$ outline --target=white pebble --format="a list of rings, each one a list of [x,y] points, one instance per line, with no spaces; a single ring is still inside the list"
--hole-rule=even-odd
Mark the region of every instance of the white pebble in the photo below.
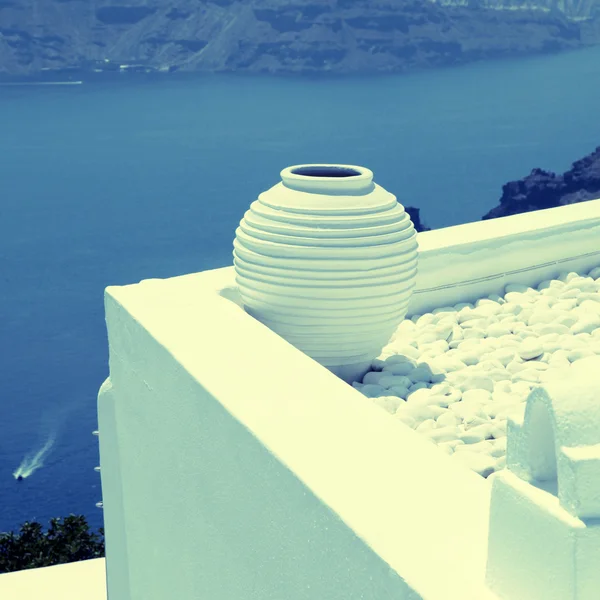
[[[455,426],[449,426],[447,427],[435,428],[431,427],[426,433],[427,437],[433,441],[438,443],[443,442],[450,442],[456,440],[458,437],[458,428]],[[419,431],[419,428],[416,429]]]
[[[450,372],[457,371],[464,369],[466,365],[463,361],[449,357],[447,352],[446,356],[436,357],[432,362],[434,367],[446,373]]]
[[[489,337],[500,337],[506,335],[510,335],[511,331],[509,327],[501,323],[491,323],[487,328],[485,332]]]
[[[544,337],[550,334],[564,335],[570,332],[569,328],[565,325],[557,323],[553,323],[549,324],[543,324],[535,325],[531,327],[532,331],[536,332],[540,337]]]
[[[471,328],[467,328],[464,332],[464,339],[482,339],[486,337],[486,331],[482,328],[475,327]]]
[[[454,399],[451,395],[439,394],[433,394],[428,398],[427,402],[429,406],[439,406],[443,408],[448,408],[450,404],[454,403]]]
[[[527,368],[520,371],[513,376],[513,380],[526,381],[526,382],[539,383],[539,371],[531,368]]]
[[[484,318],[499,314],[501,312],[501,308],[500,304],[493,302],[483,303],[473,309],[472,314],[474,314]]]
[[[469,351],[465,351],[461,350],[461,354],[457,358],[466,365],[469,366],[478,364],[479,360],[479,357],[477,353]]]
[[[481,441],[491,437],[491,429],[492,423],[489,421],[485,421],[484,423],[478,424],[473,427],[471,427],[463,434],[459,437],[466,443],[474,443],[468,441],[464,436],[471,436],[470,440],[476,437],[481,437]]]
[[[518,348],[519,356],[524,360],[528,360],[534,358],[543,354],[543,349],[539,342],[534,338],[526,338],[523,342]]]
[[[469,389],[464,391],[462,395],[462,401],[465,402],[473,401],[478,402],[482,404],[491,400],[492,396],[491,392],[485,389]]]
[[[474,376],[468,377],[465,381],[460,387],[463,393],[468,390],[476,389],[480,389],[490,391],[488,392],[493,392],[494,386],[494,381],[490,378],[486,376],[478,376]]]
[[[405,376],[412,372],[416,368],[413,364],[406,362],[402,363],[388,364],[387,362],[382,372],[388,375]]]
[[[462,425],[463,431],[469,431],[469,430],[484,424],[490,424],[490,419],[487,418],[482,410],[480,410],[476,413],[472,412],[468,414],[463,418]],[[476,404],[472,406],[475,408]]]
[[[389,373],[389,371],[382,371],[379,378],[377,383],[383,387],[388,389],[394,386],[399,386],[408,388],[412,383],[408,377],[399,375],[394,375]],[[368,383],[365,376],[362,382]]]
[[[539,324],[549,324],[557,319],[562,315],[561,311],[553,309],[545,309],[543,308],[539,310],[534,310],[527,320],[527,324],[531,326]]]
[[[570,362],[573,363],[584,358],[595,355],[591,349],[587,348],[582,348],[580,349],[576,349],[572,350],[567,353],[567,357]]]
[[[401,398],[406,400],[406,399],[410,393],[408,387],[402,386],[392,386],[387,390],[389,394],[393,394]]]
[[[382,386],[375,384],[367,384],[362,386],[360,390],[362,394],[370,398],[375,398],[381,395],[385,395],[386,391]]]
[[[460,417],[451,411],[446,411],[446,412],[438,416],[436,420],[440,428],[451,427],[455,427],[459,425],[461,421]]]
[[[573,309],[577,304],[577,299],[568,299],[564,300],[558,300],[552,304],[552,309],[563,312],[564,311],[569,311]]]
[[[379,371],[371,371],[366,373],[363,379],[363,384],[379,384],[380,380],[386,376],[386,374]]]
[[[600,327],[600,315],[594,314],[589,314],[585,317],[580,319],[574,324],[570,328],[571,333],[575,334],[584,333],[590,333]]]
[[[384,361],[386,366],[390,366],[396,364],[407,364],[416,365],[416,359],[412,358],[408,356],[396,353],[389,356]]]
[[[574,314],[568,313],[570,314],[565,314],[557,319],[555,322],[557,324],[562,324],[569,328],[573,325],[578,322],[578,317]]]
[[[434,319],[434,315],[431,313],[426,313],[421,316],[416,320],[415,324],[417,328],[423,327],[432,323]]]
[[[600,278],[600,266],[597,267],[593,269],[588,273],[588,277],[589,277],[595,280]]]
[[[427,402],[432,394],[431,390],[428,388],[421,388],[411,392],[408,396],[407,401],[409,404],[422,403],[427,403]]]
[[[464,303],[458,303],[455,305],[454,306],[454,310],[458,312],[463,309],[466,308],[474,309],[474,304],[472,303],[466,303],[462,302]]]
[[[490,452],[490,456],[495,457],[505,456],[506,453],[507,439],[506,437],[503,437],[492,440],[493,446],[492,450]]]
[[[494,450],[494,445],[490,442],[492,441],[484,440],[479,442],[469,444],[469,442],[463,445],[457,446],[456,451],[460,451],[477,452],[487,454],[491,456],[491,454]]]
[[[415,360],[419,358],[419,353],[418,349],[413,346],[409,345],[401,345],[396,348],[397,353],[401,355],[415,359]]]
[[[541,282],[536,289],[520,284],[507,284],[504,297],[493,295],[475,302],[434,309],[431,313],[416,315],[402,321],[362,382],[354,382],[352,386],[409,427],[418,431],[443,451],[457,457],[475,471],[485,476],[505,467],[507,418],[522,415],[527,398],[533,389],[546,382],[571,376],[572,364],[600,354],[600,266],[585,276],[563,271],[558,278]]]
[[[409,390],[411,393],[417,390],[426,388],[428,387],[428,383],[424,382],[416,382],[409,387]]]
[[[498,418],[494,419],[490,429],[491,438],[496,441],[506,439],[507,431],[506,420],[504,419]]]
[[[483,411],[481,406],[478,406],[470,404],[465,404],[462,402],[458,402],[453,404],[449,407],[456,415],[462,419],[469,418],[469,417],[478,416],[482,418],[486,418],[488,416]]]
[[[422,382],[424,383],[431,382],[432,374],[431,370],[428,368],[422,367],[418,367],[407,374],[412,383],[418,383]]]
[[[580,294],[580,290],[573,288],[565,288],[558,296],[558,298],[562,300],[564,299],[568,299],[575,298]]]
[[[510,292],[504,295],[505,301],[512,304],[523,305],[528,305],[533,303],[533,298],[523,293],[515,292]]]
[[[500,295],[496,294],[490,294],[487,298],[487,299],[498,303],[502,305],[503,303],[504,305],[505,301]]]

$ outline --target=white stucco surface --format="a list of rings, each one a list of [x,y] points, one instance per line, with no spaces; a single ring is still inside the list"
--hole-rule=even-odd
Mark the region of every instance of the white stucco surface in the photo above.
[[[231,281],[228,269],[106,290],[111,372],[119,448],[126,548],[113,556],[126,552],[129,563],[129,589],[113,592],[120,597],[149,600],[175,593],[178,598],[210,597],[216,599],[376,598],[479,599],[491,597],[483,588],[489,495],[486,480],[454,463],[401,423],[390,421],[379,409],[366,403],[360,394],[246,314],[237,305],[214,292]],[[114,480],[108,481],[101,445],[102,479],[107,541],[119,523],[110,519],[110,504],[119,502]],[[108,554],[109,589],[112,560]]]
[[[487,578],[488,585],[503,598],[525,598],[549,600],[597,600],[600,596],[600,452],[600,383],[597,375],[600,370],[600,356],[590,356],[574,362],[567,377],[553,378],[531,392],[524,408],[509,419],[508,436],[507,470],[491,475],[492,493]]]
[[[105,428],[113,428],[111,447],[100,445],[108,554],[109,589],[125,600],[151,600],[165,597],[230,599],[405,598],[480,600],[495,597],[484,586],[490,495],[490,483],[442,453],[418,434],[365,401],[361,395],[245,313],[240,306],[232,267],[166,280],[151,280],[135,285],[106,289],[106,307],[110,352],[110,380],[99,397],[99,414]],[[509,282],[533,285],[566,270],[587,270],[599,262],[600,200],[572,206],[419,234],[420,266],[411,314],[495,293]],[[128,578],[111,566],[111,561],[128,561]],[[121,470],[105,468],[118,455]]]
[[[573,363],[567,378],[559,377],[547,382],[541,387],[532,391],[523,410],[508,418],[507,467],[525,480],[533,479],[543,481],[556,480],[558,485],[558,496],[561,506],[574,516],[584,519],[600,519],[600,383],[597,379],[600,368],[600,356],[589,356]],[[600,595],[600,577],[597,587]]]
[[[510,470],[503,470],[490,476],[493,488],[490,518],[490,534],[489,561],[487,569],[487,583],[502,598],[508,600],[597,600],[600,596],[600,587],[598,566],[600,562],[600,527],[597,520],[583,520],[570,514],[559,503],[555,486],[538,482],[534,485],[523,480]]]
[[[107,593],[105,577],[105,558],[89,560],[4,574],[0,575],[0,599],[5,600],[107,600]]]
[[[469,223],[443,229],[419,233],[419,269],[415,292],[409,305],[408,316],[424,313],[438,307],[474,301],[492,294],[500,294],[507,283],[534,286],[543,281],[554,278],[561,272],[585,272],[600,264],[600,199],[587,202],[484,221]]]

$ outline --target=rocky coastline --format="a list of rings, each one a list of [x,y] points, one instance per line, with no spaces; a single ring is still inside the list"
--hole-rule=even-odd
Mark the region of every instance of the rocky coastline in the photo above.
[[[135,71],[154,72],[234,72],[292,74],[398,73],[423,68],[458,65],[474,61],[567,50],[600,43],[600,0],[573,0],[567,4],[551,0],[455,0],[305,0],[55,0],[0,0],[0,75],[20,77],[75,72]]]
[[[528,176],[520,180],[510,182],[503,186],[503,192],[499,205],[492,209],[481,218],[485,220],[576,203],[600,198],[600,146],[591,154],[573,163],[572,168],[561,175],[538,168],[532,170]]]
[[[573,163],[571,169],[561,174],[554,173],[540,169],[533,169],[529,175],[517,181],[510,181],[502,187],[502,195],[500,203],[481,217],[482,221],[538,210],[593,200],[600,198],[600,145],[592,153]],[[429,231],[432,229],[426,226],[421,220],[420,209],[407,205],[405,209],[409,215],[417,231]]]
[[[529,175],[520,180],[509,182],[503,186],[503,193],[498,205],[489,211],[481,219],[486,220],[592,200],[600,199],[600,145],[592,153],[573,163],[572,168],[564,173],[558,174],[538,168],[533,169]],[[408,206],[404,208],[409,215],[417,232],[432,230],[422,222],[419,208]]]

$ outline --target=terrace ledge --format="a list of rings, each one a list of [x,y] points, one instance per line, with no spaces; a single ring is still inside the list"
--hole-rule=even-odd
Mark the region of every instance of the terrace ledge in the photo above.
[[[107,540],[109,590],[126,599],[159,599],[176,590],[178,598],[193,598],[198,591],[214,600],[327,597],[333,600],[371,597],[479,600],[493,597],[484,586],[490,495],[489,483],[455,462],[413,431],[365,401],[364,397],[245,313],[239,303],[232,267],[164,280],[148,280],[136,285],[107,288],[106,301],[111,373],[99,396],[100,445]],[[409,314],[502,291],[507,282],[536,284],[565,270],[583,270],[599,263],[600,200],[418,234],[420,253],[419,277]]]
[[[197,593],[215,600],[323,598],[345,600],[374,597],[437,600],[494,598],[483,589],[490,488],[485,480],[451,460],[418,434],[365,401],[363,396],[248,315],[231,299],[235,293],[232,268],[164,280],[148,280],[136,285],[107,289],[106,299],[111,375],[99,397],[100,448],[107,543],[109,593],[113,576],[121,585],[117,598],[163,599],[176,590],[175,597],[192,600]],[[108,455],[118,446],[120,482],[115,460]],[[112,546],[111,531],[126,534]]]
[[[105,290],[110,359],[110,377],[101,389],[98,406],[109,594],[120,600],[157,600],[169,597],[190,600],[200,595],[217,600],[274,600],[380,598],[438,600],[490,600],[496,597],[484,587],[490,495],[489,483],[439,451],[418,434],[387,415],[357,392],[246,314],[238,303],[232,267]],[[590,269],[599,263],[600,199],[579,204],[421,233],[419,276],[409,315],[499,292],[509,282],[534,285],[563,271]]]
[[[97,558],[88,560],[8,573],[0,575],[0,599],[5,600],[107,600],[105,558]]]

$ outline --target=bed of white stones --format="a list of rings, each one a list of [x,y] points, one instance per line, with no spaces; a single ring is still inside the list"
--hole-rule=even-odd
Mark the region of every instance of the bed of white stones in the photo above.
[[[493,295],[475,302],[439,308],[403,321],[361,383],[355,382],[353,386],[389,413],[425,436],[441,449],[484,477],[505,467],[507,418],[513,411],[522,410],[530,390],[552,377],[568,375],[571,364],[579,359],[600,353],[600,266],[583,276],[573,272],[561,274],[556,280],[548,280],[533,288],[517,284],[506,285],[504,297]]]

